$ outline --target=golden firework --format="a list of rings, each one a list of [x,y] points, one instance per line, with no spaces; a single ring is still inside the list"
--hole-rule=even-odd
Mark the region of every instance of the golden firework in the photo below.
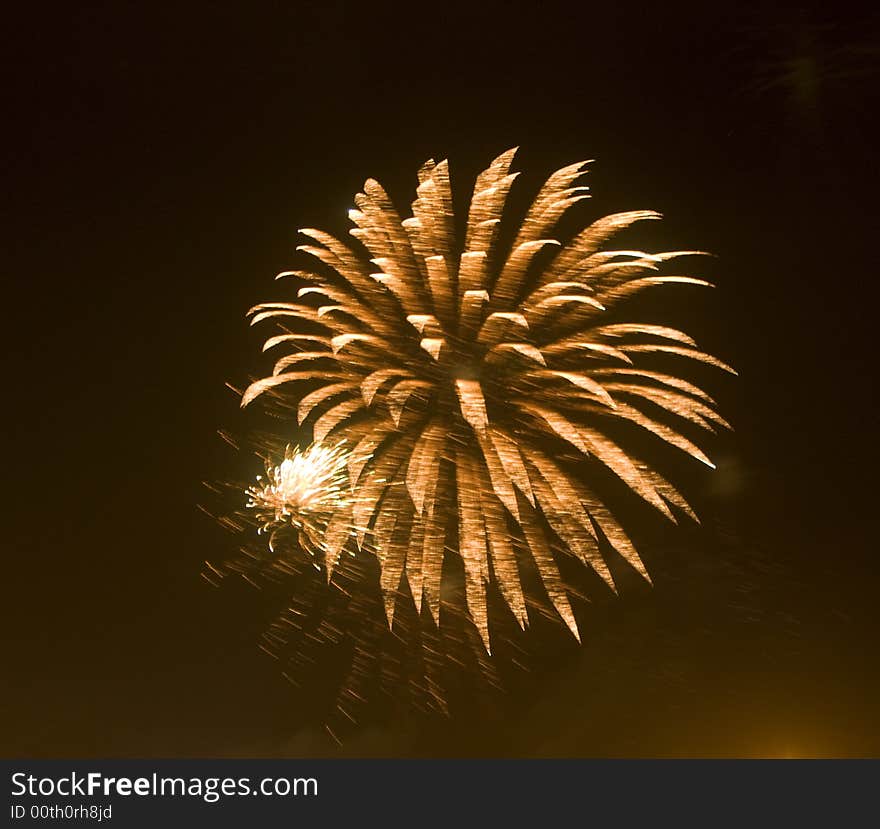
[[[287,448],[283,460],[277,466],[267,461],[265,475],[258,476],[256,483],[248,487],[246,507],[254,512],[260,522],[259,532],[270,533],[270,548],[272,535],[276,529],[289,526],[298,531],[301,543],[312,555],[322,549],[324,534],[339,508],[347,505],[349,498],[346,469],[348,457],[343,445],[327,446],[316,443],[304,450]]]
[[[605,216],[562,242],[555,235],[562,215],[588,195],[578,183],[586,163],[565,166],[544,183],[518,227],[502,221],[507,196],[517,174],[509,172],[515,150],[503,153],[477,178],[463,233],[457,235],[447,161],[422,166],[411,216],[402,219],[378,181],[367,180],[350,213],[354,246],[313,228],[299,231],[314,242],[297,248],[321,262],[314,270],[281,273],[301,280],[296,302],[269,302],[251,308],[252,322],[292,323],[267,340],[263,349],[284,350],[271,375],[255,382],[243,393],[242,406],[267,393],[312,427],[315,440],[344,439],[351,449],[346,462],[348,498],[337,498],[321,542],[330,574],[352,532],[360,545],[368,538],[381,564],[381,587],[390,624],[401,585],[406,584],[419,612],[423,602],[438,622],[446,551],[463,560],[467,608],[488,650],[489,638],[486,586],[494,582],[522,628],[528,623],[522,556],[530,558],[557,613],[576,637],[577,627],[553,549],[567,550],[614,588],[605,540],[646,579],[648,574],[630,539],[595,489],[585,456],[605,467],[668,519],[675,520],[671,507],[695,518],[685,499],[665,477],[619,444],[614,423],[641,429],[711,467],[711,461],[681,429],[727,427],[707,393],[670,370],[649,366],[651,358],[684,358],[733,370],[698,349],[691,336],[667,326],[619,321],[615,307],[646,289],[680,284],[707,285],[701,278],[659,272],[664,263],[695,251],[657,253],[603,248],[613,235],[636,222],[660,218],[654,211],[634,211]]]

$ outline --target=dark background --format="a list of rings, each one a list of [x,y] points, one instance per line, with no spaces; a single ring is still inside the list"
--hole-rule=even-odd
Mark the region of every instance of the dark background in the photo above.
[[[4,214],[5,506],[1,750],[13,756],[230,756],[294,754],[593,756],[878,756],[880,750],[874,385],[877,203],[878,18],[853,7],[688,4],[413,4],[383,9],[368,3],[22,5],[5,11]],[[295,227],[316,226],[343,233],[352,197],[367,176],[377,176],[404,205],[425,157],[449,157],[459,182],[513,144],[522,147],[516,166],[538,177],[576,159],[597,158],[591,176],[596,214],[643,207],[663,211],[662,246],[707,248],[720,256],[707,267],[718,290],[690,298],[690,326],[704,347],[739,368],[740,378],[713,387],[737,434],[720,448],[719,471],[698,497],[707,529],[685,539],[647,533],[646,558],[657,563],[656,589],[610,606],[584,643],[499,707],[498,716],[430,728],[411,721],[371,725],[337,749],[256,644],[269,613],[255,592],[232,584],[213,591],[199,576],[203,559],[223,556],[224,537],[194,506],[203,498],[200,481],[229,474],[230,457],[215,431],[235,423],[237,399],[223,386],[261,368],[257,342],[242,316],[250,304],[282,295],[271,276],[294,264]]]

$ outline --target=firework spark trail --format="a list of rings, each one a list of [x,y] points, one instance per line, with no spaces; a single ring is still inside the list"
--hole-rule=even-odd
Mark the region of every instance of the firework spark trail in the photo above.
[[[606,215],[567,240],[555,239],[558,223],[571,207],[585,199],[587,188],[579,184],[585,163],[569,165],[549,176],[508,244],[500,232],[506,200],[514,179],[512,150],[501,154],[477,179],[462,238],[456,238],[448,163],[429,161],[420,169],[412,216],[402,219],[378,181],[367,180],[351,211],[353,246],[315,228],[299,231],[313,242],[297,248],[319,262],[315,270],[281,273],[300,281],[296,302],[268,302],[250,309],[251,322],[292,323],[267,339],[263,350],[281,352],[271,375],[253,383],[242,396],[242,407],[263,395],[301,424],[310,423],[316,442],[345,440],[349,496],[339,497],[320,537],[329,579],[350,536],[376,553],[388,624],[394,620],[399,595],[409,593],[419,614],[423,605],[438,624],[449,550],[463,563],[466,607],[487,650],[490,644],[486,586],[495,584],[522,629],[529,621],[521,551],[528,555],[559,618],[579,638],[577,625],[553,549],[568,551],[614,590],[608,545],[646,579],[650,578],[629,536],[595,490],[593,471],[602,466],[670,521],[679,513],[696,518],[686,500],[666,478],[611,437],[615,422],[645,432],[712,468],[712,463],[688,434],[728,427],[706,392],[677,375],[676,361],[691,360],[734,371],[701,350],[687,333],[661,325],[616,321],[616,307],[646,289],[709,284],[691,276],[660,273],[665,263],[697,251],[649,252],[603,249],[610,237],[637,222],[660,218],[650,210]],[[262,500],[271,513],[272,493]]]

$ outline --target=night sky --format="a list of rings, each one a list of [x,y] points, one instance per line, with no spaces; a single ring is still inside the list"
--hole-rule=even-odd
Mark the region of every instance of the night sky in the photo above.
[[[3,641],[0,747],[5,755],[42,757],[355,755],[620,756],[880,756],[880,700],[875,393],[878,194],[877,133],[880,21],[854,8],[736,4],[710,13],[715,4],[412,4],[395,8],[327,0],[317,4],[73,4],[6,11],[4,112],[5,480]],[[592,158],[593,215],[650,207],[666,216],[651,244],[711,250],[719,257],[704,265],[717,290],[686,293],[674,311],[706,350],[737,367],[740,378],[713,377],[709,385],[737,432],[714,446],[720,469],[693,493],[705,527],[680,533],[651,525],[638,532],[657,584],[597,611],[583,648],[563,648],[509,694],[493,714],[439,725],[412,718],[370,723],[339,748],[322,733],[311,699],[297,695],[256,644],[273,610],[245,583],[213,589],[200,578],[202,562],[229,553],[231,541],[195,506],[205,499],[201,482],[241,473],[216,430],[237,425],[238,400],[227,388],[266,367],[243,313],[257,301],[287,298],[273,274],[297,265],[295,228],[309,226],[344,235],[353,195],[368,176],[377,177],[403,205],[411,201],[417,167],[427,157],[450,158],[454,188],[515,144],[529,182],[577,159]]]

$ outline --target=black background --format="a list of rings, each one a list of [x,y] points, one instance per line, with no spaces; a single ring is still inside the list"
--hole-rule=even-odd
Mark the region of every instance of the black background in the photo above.
[[[686,4],[398,4],[29,4],[5,12],[4,294],[5,470],[2,751],[17,756],[231,756],[297,754],[588,756],[859,756],[880,754],[877,596],[874,377],[878,222],[876,137],[878,20],[856,7]],[[576,159],[596,158],[591,179],[596,213],[649,207],[665,213],[662,246],[707,248],[719,256],[708,268],[718,290],[692,299],[690,326],[704,347],[739,368],[740,380],[718,382],[719,401],[737,429],[702,500],[708,530],[664,555],[656,589],[609,607],[584,644],[487,719],[428,727],[412,721],[370,726],[337,748],[255,644],[268,612],[243,585],[211,590],[199,577],[202,560],[222,555],[223,536],[197,509],[203,479],[228,475],[230,458],[215,431],[234,422],[237,400],[223,385],[259,369],[258,344],[242,317],[252,303],[281,296],[271,276],[294,263],[295,227],[347,228],[344,212],[366,177],[376,176],[405,204],[423,159],[449,157],[459,182],[513,144],[522,147],[516,166],[538,177]]]

